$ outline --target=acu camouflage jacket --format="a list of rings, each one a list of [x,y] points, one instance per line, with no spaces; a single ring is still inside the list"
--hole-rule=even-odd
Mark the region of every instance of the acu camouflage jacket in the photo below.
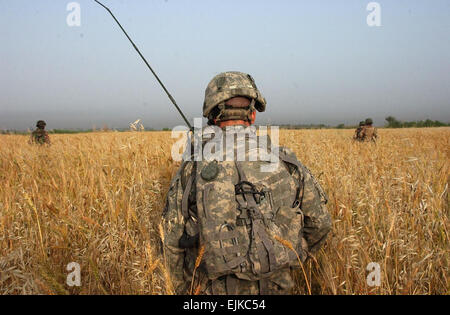
[[[196,259],[198,255],[198,232],[198,225],[195,218],[197,210],[195,184],[188,183],[191,173],[195,171],[196,162],[190,161],[184,161],[177,172],[171,183],[168,193],[162,219],[162,246],[166,267],[170,273],[173,289],[176,294],[188,294]],[[279,147],[280,156],[293,162],[297,162],[300,166],[299,171],[293,168],[291,164],[280,162],[280,167],[286,167],[300,188],[300,208],[304,215],[303,230],[303,244],[304,250],[314,253],[321,247],[331,229],[331,219],[326,206],[327,200],[326,194],[308,169],[297,160],[295,154],[285,147]],[[293,286],[289,267],[284,271],[278,272],[272,276],[274,283],[288,290]],[[186,219],[182,212],[183,203],[187,203],[190,213],[194,219]],[[249,289],[245,291],[235,291],[238,293],[243,292],[251,294],[260,294]],[[194,243],[189,246],[181,245],[184,243]],[[287,191],[286,194],[295,194],[294,191]],[[250,288],[252,281],[247,281]],[[190,190],[186,196],[186,189]]]

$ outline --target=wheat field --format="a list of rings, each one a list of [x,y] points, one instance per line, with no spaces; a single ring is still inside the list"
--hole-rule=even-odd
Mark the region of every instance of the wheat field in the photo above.
[[[0,294],[171,294],[170,279],[160,252],[159,226],[166,191],[179,163],[172,160],[170,132],[98,132],[72,135],[51,135],[52,147],[29,146],[27,136],[0,135]],[[378,144],[353,143],[351,130],[281,130],[279,144],[289,146],[319,180],[329,197],[328,207],[333,219],[333,229],[324,247],[305,264],[305,273],[296,272],[295,294],[307,294],[305,274],[313,294],[449,294],[449,234],[450,127],[424,129],[380,129]],[[81,267],[81,286],[70,287],[66,283],[69,262],[78,262]],[[369,273],[366,266],[371,262],[379,263],[381,273],[380,286],[369,286],[366,279]]]

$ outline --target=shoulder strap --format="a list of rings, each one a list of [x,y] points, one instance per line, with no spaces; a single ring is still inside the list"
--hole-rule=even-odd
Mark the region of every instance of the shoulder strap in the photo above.
[[[302,169],[303,167],[301,163],[296,159],[288,155],[283,151],[279,149],[279,156],[282,161],[286,163],[290,164],[294,166],[298,172],[300,176],[296,194],[296,199],[294,202],[293,207],[295,207],[301,205],[301,203],[303,192],[303,180]]]
[[[194,179],[195,173],[193,172],[192,171],[189,177],[185,188],[183,192],[181,206],[182,213],[183,217],[187,220],[189,217],[189,212],[188,203],[189,197]]]

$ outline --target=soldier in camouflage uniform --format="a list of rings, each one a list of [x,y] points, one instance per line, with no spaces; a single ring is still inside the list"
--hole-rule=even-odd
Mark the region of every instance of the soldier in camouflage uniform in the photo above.
[[[376,142],[378,136],[377,132],[377,128],[373,127],[373,122],[371,118],[367,118],[365,121],[365,125],[362,130],[361,133],[361,141],[368,142]]]
[[[44,120],[39,120],[36,125],[37,129],[32,132],[30,140],[30,143],[40,144],[41,145],[45,144],[50,145],[50,139],[48,133],[45,129],[46,124]]]
[[[244,147],[245,160],[205,160],[199,161],[185,160],[172,180],[163,213],[162,226],[162,245],[167,269],[170,273],[173,287],[176,294],[290,294],[294,285],[291,269],[298,269],[305,260],[322,246],[331,228],[331,219],[326,207],[327,199],[326,195],[309,170],[297,160],[295,154],[285,147],[279,147],[279,162],[271,172],[263,171],[261,166],[268,166],[267,160],[252,161],[249,157],[253,149],[251,143],[261,141],[253,130],[241,141],[233,144],[233,154]],[[238,72],[225,72],[214,77],[207,87],[203,111],[209,125],[221,130],[239,133],[249,129],[254,122],[256,110],[263,112],[267,103],[258,90],[252,76]],[[202,139],[202,148],[206,148],[209,140]]]
[[[359,127],[355,130],[355,134],[353,138],[353,139],[357,141],[361,141],[362,140],[361,133],[365,124],[364,120],[359,123]]]

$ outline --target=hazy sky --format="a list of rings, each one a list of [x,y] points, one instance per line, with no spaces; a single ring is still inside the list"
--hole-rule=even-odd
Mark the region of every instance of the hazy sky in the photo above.
[[[263,0],[102,0],[111,9],[143,53],[189,118],[200,117],[206,85],[219,72],[235,70],[252,74],[268,103],[266,112],[257,116],[257,123],[301,123],[354,124],[367,117],[372,117],[377,125],[383,125],[385,116],[392,115],[402,120],[435,119],[450,122],[450,0],[377,1],[381,6],[381,27],[369,27],[366,22],[368,1],[346,0],[313,1]],[[66,22],[68,0],[0,0],[0,129],[25,129],[33,126],[38,119],[46,119],[48,128],[89,128],[93,126],[125,127],[140,117],[146,127],[172,127],[183,122],[158,84],[108,13],[92,0],[78,0],[81,7],[81,27],[69,27]]]

